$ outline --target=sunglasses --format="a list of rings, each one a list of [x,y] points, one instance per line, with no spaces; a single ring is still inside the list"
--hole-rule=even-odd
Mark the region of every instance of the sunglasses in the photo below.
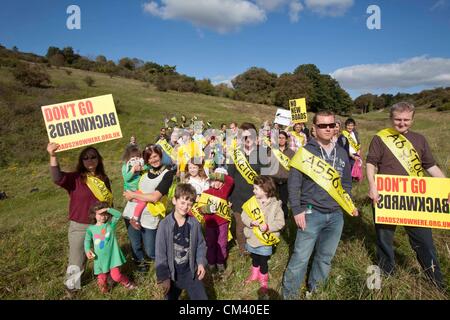
[[[82,158],[84,161],[90,160],[94,160],[97,159],[97,156],[93,155],[95,156],[86,156]]]
[[[325,123],[321,124],[316,124],[317,127],[321,129],[323,129],[327,128],[327,127],[332,129],[336,127],[336,123],[330,123],[326,124]]]

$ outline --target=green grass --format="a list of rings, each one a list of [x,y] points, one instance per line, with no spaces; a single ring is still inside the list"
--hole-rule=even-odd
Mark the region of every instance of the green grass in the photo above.
[[[47,163],[46,134],[39,106],[43,105],[112,93],[115,99],[124,138],[96,145],[104,158],[107,172],[112,181],[116,208],[123,209],[121,166],[120,157],[129,137],[135,133],[141,146],[154,140],[166,116],[185,114],[189,118],[195,115],[204,120],[211,120],[217,127],[220,123],[251,121],[258,125],[265,120],[273,120],[277,108],[190,93],[160,92],[138,81],[120,78],[110,78],[106,75],[72,69],[73,73],[69,75],[62,69],[51,69],[52,88],[22,90],[15,82],[8,69],[0,68],[0,84],[8,94],[0,97],[0,114],[2,118],[2,157],[9,158],[9,165],[0,168],[0,188],[8,194],[9,198],[0,202],[0,299],[61,299],[64,295],[63,282],[68,254],[67,227],[68,198],[66,192],[52,184]],[[449,299],[450,290],[443,294],[431,287],[425,279],[402,227],[397,228],[395,243],[399,273],[389,278],[383,278],[382,290],[369,290],[366,285],[367,267],[375,263],[375,237],[370,206],[367,201],[367,184],[365,181],[354,188],[355,199],[362,214],[361,218],[346,217],[342,239],[332,265],[329,281],[314,295],[314,299]],[[242,259],[232,242],[227,270],[222,278],[208,274],[205,281],[210,299],[258,299],[258,284],[244,285],[251,263],[250,258]],[[117,286],[107,295],[100,294],[96,287],[91,263],[87,267],[78,299],[162,299],[156,285],[154,265],[146,275],[138,274],[130,262],[123,267],[124,272],[135,279],[140,288],[131,292]],[[450,113],[418,109],[414,130],[426,135],[436,160],[445,173],[449,176],[450,132]],[[270,274],[270,299],[280,299],[281,279],[292,249],[295,229],[290,220],[287,231],[283,233],[281,242],[269,262]],[[355,116],[363,144],[363,153],[366,153],[371,137],[380,129],[388,125],[388,112],[377,112]],[[447,230],[432,231],[445,280],[450,278],[450,234]],[[60,153],[60,162],[63,169],[73,170],[79,149]],[[119,241],[129,261],[130,249],[124,225],[120,223],[118,230]],[[94,87],[89,87],[82,81],[87,74],[95,80]],[[29,192],[34,188],[39,188],[37,192]],[[299,297],[305,296],[303,289]]]

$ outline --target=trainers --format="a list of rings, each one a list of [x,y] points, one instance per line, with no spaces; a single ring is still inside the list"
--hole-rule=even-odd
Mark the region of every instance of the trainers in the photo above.
[[[217,269],[216,264],[208,264],[208,270],[212,273],[214,273]]]
[[[136,284],[130,280],[131,281],[127,281],[129,282],[125,284],[124,287],[129,290],[133,290],[137,288]]]
[[[225,272],[225,265],[223,264],[217,264],[217,269],[219,273]]]
[[[136,263],[137,271],[141,273],[145,273],[148,272],[149,268],[149,265],[144,262],[146,261],[141,261],[143,262]]]
[[[66,287],[65,288],[65,293],[62,299],[65,300],[70,300],[74,299],[77,294],[79,291],[79,289],[70,289]]]
[[[104,293],[108,293],[109,290],[107,282],[103,283],[98,283],[99,290],[103,293],[106,294]]]
[[[141,226],[139,222],[133,217],[134,218],[132,218],[129,220],[132,227],[136,230],[141,230]]]

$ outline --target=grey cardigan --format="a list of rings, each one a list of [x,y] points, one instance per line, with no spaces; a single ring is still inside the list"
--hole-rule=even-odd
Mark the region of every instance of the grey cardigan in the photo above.
[[[172,212],[161,221],[158,227],[156,237],[156,257],[155,257],[157,281],[162,281],[170,278],[171,280],[175,281],[175,274],[174,243],[173,243],[175,220]],[[190,226],[190,237],[189,244],[190,248],[189,255],[189,264],[193,280],[196,275],[197,266],[202,265],[206,267],[207,263],[206,258],[206,244],[202,232],[200,223],[194,218],[190,216],[186,216],[186,221]]]

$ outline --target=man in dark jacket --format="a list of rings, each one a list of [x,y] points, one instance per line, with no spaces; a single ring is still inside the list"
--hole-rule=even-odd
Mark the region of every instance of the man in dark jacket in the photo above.
[[[238,169],[233,161],[228,167],[228,174],[233,178],[235,183],[230,198],[232,205],[232,209],[235,220],[235,234],[241,255],[247,254],[245,247],[246,240],[243,232],[244,228],[241,217],[242,209],[242,205],[253,196],[253,183],[249,183],[247,180]],[[243,145],[239,146],[238,148],[243,154],[248,165],[245,169],[245,172],[252,171],[250,178],[260,174],[262,166],[263,167],[268,163],[266,150],[260,149],[257,145],[257,136],[256,127],[250,123],[241,124],[239,132],[243,141]]]

